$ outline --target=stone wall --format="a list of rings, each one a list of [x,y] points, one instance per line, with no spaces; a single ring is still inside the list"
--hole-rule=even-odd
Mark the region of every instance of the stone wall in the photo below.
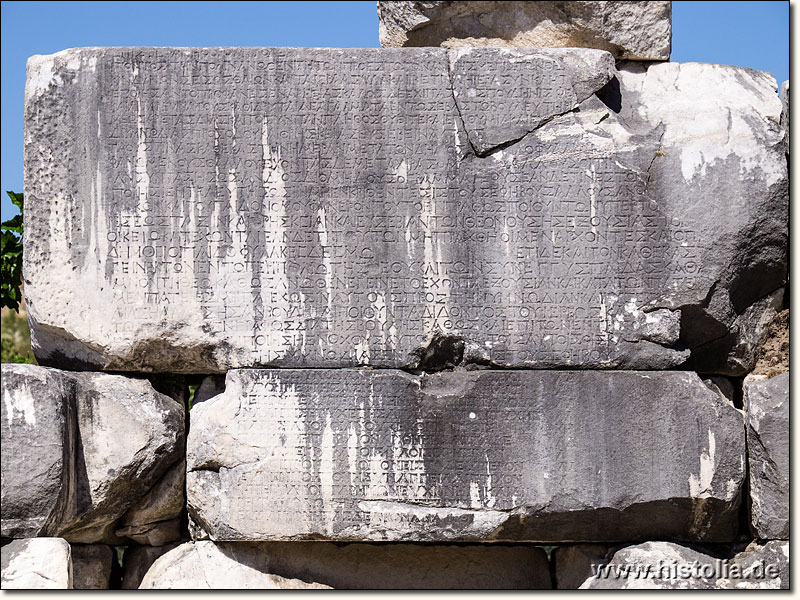
[[[788,108],[770,74],[733,66],[669,63],[671,3],[378,2],[384,49],[230,48],[81,48],[29,59],[26,93],[24,278],[33,349],[41,366],[2,365],[2,587],[469,589],[788,587],[788,351],[777,338],[788,317]]]

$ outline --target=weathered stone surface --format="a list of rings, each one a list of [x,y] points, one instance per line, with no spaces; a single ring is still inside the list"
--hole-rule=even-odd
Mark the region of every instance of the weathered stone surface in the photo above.
[[[58,529],[60,521],[73,504],[74,496],[73,448],[76,429],[74,404],[69,401],[73,394],[73,385],[71,380],[62,376],[59,371],[32,365],[14,364],[3,364],[0,385],[2,389],[2,403],[0,409],[2,436],[0,468],[2,496],[0,507],[3,537],[17,538],[53,535]]]
[[[789,539],[790,450],[789,393],[789,372],[768,379],[762,376],[748,376],[743,383],[747,423],[747,437],[751,510],[751,523],[754,534],[761,539]]]
[[[180,539],[180,519],[185,503],[185,460],[181,459],[173,465],[136,505],[125,514],[116,533],[120,537],[126,537],[137,543],[154,546],[161,546]]]
[[[552,558],[554,565],[555,588],[560,589],[577,589],[588,579],[596,573],[598,568],[608,563],[609,546],[600,544],[577,544],[556,547],[553,551]]]
[[[745,465],[743,420],[740,412],[717,393],[708,389],[694,372],[468,371],[417,376],[398,371],[318,370],[239,370],[228,372],[225,393],[193,407],[187,449],[187,502],[195,539],[207,536],[214,541],[326,539],[348,541],[630,541],[656,536],[726,542],[734,537]]]
[[[790,108],[789,79],[781,85],[781,98],[783,107],[781,117],[781,124],[784,129],[786,137],[785,138],[785,143],[786,153],[789,154],[790,140],[790,130],[789,126]]]
[[[773,541],[763,546],[753,543],[748,548],[729,559],[713,556],[683,545],[665,542],[651,542],[625,547],[615,552],[605,566],[581,585],[579,589],[789,589],[789,551],[788,542]]]
[[[763,333],[756,350],[756,362],[751,375],[763,375],[769,378],[789,371],[790,353],[789,331],[790,327],[789,318],[789,308],[785,308],[776,314],[769,323]],[[784,303],[788,307],[788,302]]]
[[[753,541],[746,549],[735,556],[730,562],[730,567],[724,577],[716,581],[717,588],[728,589],[790,589],[790,571],[789,554],[790,550],[788,541],[774,540],[762,545]]]
[[[619,89],[608,87],[602,97],[618,114],[620,120],[635,129],[645,123],[661,131],[660,146],[648,171],[652,187],[664,194],[659,200],[666,214],[683,214],[700,206],[716,220],[704,222],[705,231],[697,237],[696,265],[704,271],[692,285],[670,284],[672,290],[648,308],[681,309],[680,344],[693,350],[686,367],[696,370],[738,376],[747,374],[755,364],[754,352],[762,333],[782,302],[788,247],[788,217],[787,174],[783,167],[783,133],[780,127],[780,108],[775,79],[767,73],[723,65],[662,63],[658,64],[625,63],[618,68]],[[685,240],[686,247],[695,247],[693,241]],[[705,243],[715,238],[713,246]]]
[[[420,46],[441,46],[451,48],[475,46],[564,47],[597,48],[611,52],[615,57],[642,60],[668,60],[671,48],[671,1],[642,2],[598,2],[574,1],[570,2],[446,1],[379,1],[378,6],[381,45],[385,47]]]
[[[609,83],[611,58],[599,50],[399,49],[74,49],[30,60],[27,90],[25,282],[35,355],[43,364],[118,370],[147,370],[210,374],[238,367],[391,367],[435,369],[444,364],[477,363],[501,366],[663,369],[677,367],[691,355],[691,369],[741,376],[751,368],[754,331],[785,281],[788,232],[787,172],[775,79],[757,71],[712,65],[628,64]],[[86,289],[98,300],[86,306]]]
[[[140,502],[154,503],[158,510],[135,510],[125,521],[125,527],[151,525],[152,512],[157,512],[160,520],[179,517],[182,508],[174,497],[179,492],[173,483],[161,488],[149,499],[143,499],[171,466],[182,459],[184,451],[184,408],[171,399],[154,391],[149,381],[102,373],[72,373],[31,365],[3,365],[2,524],[3,537],[38,536],[59,536],[73,543],[117,543],[122,541],[115,533],[127,512]],[[43,441],[41,447],[31,444],[31,439]]]
[[[339,589],[551,589],[548,560],[543,549],[531,546],[484,545],[340,544],[317,542],[214,543],[201,541],[179,547],[149,572],[141,587],[179,587],[189,584],[188,579],[198,575],[191,565],[188,572],[177,574],[188,564],[202,563],[205,575],[211,573],[208,583],[211,588],[226,586],[238,569],[247,568],[289,581],[314,583]],[[226,575],[224,565],[228,565],[231,571]],[[230,565],[233,560],[237,566]],[[168,586],[162,584],[166,579]]]
[[[3,590],[20,589],[72,589],[73,578],[70,546],[65,540],[58,538],[43,537],[37,538],[14,540],[0,549],[2,576],[2,586]]]
[[[283,577],[259,570],[259,565],[245,549],[241,550],[235,545],[227,545],[224,549],[211,542],[184,543],[156,560],[143,578],[139,589],[330,589],[328,586]]]
[[[121,589],[138,589],[144,576],[155,561],[161,556],[179,545],[177,542],[163,546],[155,546],[134,545],[127,547],[123,556],[123,571],[122,576]]]
[[[93,590],[108,589],[114,557],[112,547],[105,545],[95,544],[89,545],[71,544],[73,572],[73,589]]]

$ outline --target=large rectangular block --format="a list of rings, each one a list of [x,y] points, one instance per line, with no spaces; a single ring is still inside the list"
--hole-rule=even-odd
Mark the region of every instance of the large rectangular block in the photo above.
[[[520,367],[671,368],[697,348],[705,370],[746,370],[754,327],[786,275],[787,175],[776,83],[766,74],[729,66],[663,64],[617,72],[609,52],[585,49],[471,49],[89,48],[30,58],[26,91],[25,282],[34,351],[41,364],[73,368],[211,373],[238,367],[431,367],[458,362]]]
[[[187,500],[195,537],[219,541],[300,540],[307,539],[421,541],[626,541],[656,538],[728,542],[736,535],[741,486],[746,472],[743,416],[720,395],[707,388],[696,374],[684,372],[477,371],[418,376],[389,370],[237,370],[228,372],[225,392],[193,406],[187,446]]]

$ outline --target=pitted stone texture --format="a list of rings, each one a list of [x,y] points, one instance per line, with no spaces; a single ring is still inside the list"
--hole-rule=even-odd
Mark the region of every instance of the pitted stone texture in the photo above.
[[[552,557],[554,565],[555,589],[577,589],[588,579],[595,574],[597,569],[608,563],[609,546],[600,544],[578,544],[572,545],[559,546],[553,550]]]
[[[445,1],[378,1],[379,31],[381,45],[385,47],[420,46],[439,46],[451,48],[476,46],[563,47],[595,48],[609,51],[617,58],[644,60],[668,60],[671,47],[671,2],[607,2],[575,1],[571,2]]]
[[[234,545],[219,547],[211,542],[198,542],[181,545],[158,558],[149,569],[142,581],[139,589],[329,589],[329,586],[306,582],[296,579],[286,578],[263,571],[246,549],[241,549]]]
[[[2,576],[2,589],[7,590],[53,589],[73,589],[72,563],[70,546],[64,539],[47,537],[14,540],[0,549]]]
[[[3,538],[20,538],[53,535],[59,529],[60,521],[73,505],[75,488],[73,464],[73,449],[76,432],[75,407],[70,400],[74,394],[74,382],[56,370],[32,365],[3,364],[0,385],[2,389],[2,403],[0,407],[0,419],[2,423],[2,457],[0,461],[2,498],[0,505]]]
[[[762,539],[789,539],[790,464],[789,372],[766,379],[762,376],[748,376],[743,383],[747,423],[747,436],[751,509],[751,527],[756,537]]]
[[[526,545],[482,544],[467,545],[419,544],[370,544],[364,543],[340,544],[310,542],[218,543],[199,542],[182,546],[174,553],[195,556],[225,557],[263,573],[268,573],[292,580],[317,583],[337,589],[551,589],[548,559],[543,549]],[[160,568],[159,573],[172,573],[188,559]],[[149,582],[157,578],[148,574]]]
[[[774,77],[768,73],[724,65],[663,63],[655,64],[626,63],[619,66],[619,94],[606,90],[605,101],[619,111],[619,119],[633,128],[650,126],[661,132],[660,146],[647,173],[665,215],[687,214],[699,206],[716,218],[705,222],[703,233],[695,241],[685,240],[686,247],[697,247],[696,264],[703,271],[694,282],[670,283],[671,290],[658,301],[646,304],[644,311],[659,307],[681,310],[681,344],[693,351],[686,367],[699,371],[738,376],[744,375],[754,368],[757,342],[783,301],[782,287],[787,278],[788,229],[787,173],[784,169],[783,131],[780,126],[781,106]]]
[[[53,366],[211,374],[239,367],[377,367],[436,370],[424,357],[434,356],[442,364],[476,363],[501,367],[669,369],[682,364],[692,353],[693,369],[724,374],[747,373],[758,331],[786,277],[788,176],[774,79],[752,70],[706,65],[630,65],[609,83],[611,58],[599,50],[399,49],[133,49],[77,49],[30,60],[26,102],[26,251],[24,272],[34,351],[40,362]],[[87,289],[97,301],[85,304]]]
[[[138,589],[141,582],[148,570],[157,559],[179,545],[177,542],[163,546],[155,546],[133,545],[126,548],[123,557],[123,572],[121,585],[121,589]]]
[[[666,542],[650,542],[624,547],[610,554],[607,564],[581,585],[579,589],[789,589],[789,542],[772,541],[762,547],[754,542],[743,551],[730,558],[717,557],[683,545]]]
[[[184,452],[184,409],[178,403],[154,390],[148,381],[103,373],[72,373],[32,365],[3,365],[2,524],[4,537],[35,536],[59,536],[73,543],[96,544],[125,542],[115,534],[125,514],[153,489],[170,466],[181,460]],[[182,506],[172,498],[157,510],[159,521],[180,517]],[[127,517],[126,526],[150,526],[152,515],[146,510]],[[43,447],[32,446],[31,439],[42,440]],[[172,485],[173,495],[181,492]]]
[[[626,541],[658,536],[689,540],[730,541],[735,534],[745,465],[743,420],[739,412],[691,372],[465,371],[416,377],[400,371],[318,370],[239,370],[228,372],[225,393],[193,407],[187,449],[187,500],[195,540],[236,541],[327,539],[337,541]]]
[[[87,545],[80,545],[72,544],[71,548],[73,571],[73,589],[94,590],[109,589],[109,585],[114,557],[114,551],[110,546],[97,544]]]

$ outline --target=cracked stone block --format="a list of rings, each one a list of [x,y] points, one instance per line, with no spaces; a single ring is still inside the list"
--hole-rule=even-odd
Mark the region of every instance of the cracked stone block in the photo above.
[[[73,571],[73,589],[94,590],[109,589],[109,585],[114,557],[114,551],[110,546],[98,544],[87,545],[71,544]]]
[[[379,35],[382,47],[425,46],[440,46],[450,48],[491,46],[536,47],[567,47],[594,48],[608,51],[619,59],[652,60],[669,60],[671,46],[671,1],[596,2],[592,1],[529,1],[523,2],[501,1],[379,1],[378,3]]]
[[[211,542],[199,542],[181,545],[158,558],[144,576],[139,589],[330,589],[329,586],[279,576],[260,569],[258,560],[249,555],[246,548],[240,549],[235,545],[220,547]]]
[[[751,528],[758,539],[789,539],[790,464],[789,371],[771,378],[751,375],[746,378],[743,385],[746,412],[751,510]]]
[[[128,526],[145,526],[154,518],[163,521],[181,516],[182,504],[173,496],[183,496],[174,483],[160,487],[159,482],[170,467],[184,457],[184,408],[175,401],[155,391],[147,380],[103,373],[66,372],[40,366],[2,364],[2,536],[7,537],[59,536],[72,543],[121,545],[126,541],[115,534],[123,522]],[[158,500],[155,490],[162,491],[171,498]],[[178,480],[184,475],[180,472],[172,478]],[[32,444],[30,440],[41,440],[41,444]]]
[[[30,58],[26,90],[26,189],[24,277],[34,353],[41,364],[74,369],[210,374],[251,367],[313,368],[370,367],[432,370],[468,364],[518,368],[651,369],[687,368],[710,374],[741,376],[752,370],[754,347],[780,301],[787,270],[788,180],[776,82],[767,74],[734,66],[622,63],[615,72],[611,54],[595,49],[473,49],[92,48]],[[85,304],[87,289],[97,301]]]
[[[744,376],[754,368],[757,343],[781,306],[787,273],[788,239],[788,182],[780,121],[781,106],[774,77],[768,73],[735,67],[697,63],[621,63],[618,76],[621,105],[617,110],[620,121],[646,132],[650,126],[661,132],[658,152],[653,157],[648,173],[656,201],[666,214],[677,214],[693,206],[700,207],[715,219],[705,221],[703,234],[681,243],[683,249],[696,248],[693,263],[705,272],[694,283],[673,280],[667,293],[650,305],[681,311],[680,344],[693,352],[684,368],[723,375]]]
[[[560,589],[577,589],[589,578],[594,575],[598,567],[607,564],[608,560],[606,557],[610,549],[609,545],[597,544],[576,544],[572,545],[559,546],[553,550],[552,557],[554,568],[555,588]]]
[[[745,550],[730,557],[711,555],[702,550],[670,542],[649,542],[624,547],[611,553],[605,565],[595,568],[596,572],[582,583],[579,589],[789,589],[789,542],[772,541],[762,546],[753,541]]]
[[[73,589],[73,568],[70,545],[63,539],[51,537],[34,538],[14,540],[0,548],[0,559],[2,575],[2,590],[56,589]]]
[[[162,546],[131,545],[126,548],[123,557],[123,572],[122,576],[121,589],[138,589],[145,575],[152,565],[159,557],[180,545],[179,543],[172,543]]]
[[[493,541],[561,542],[646,540],[653,537],[724,542],[735,537],[745,467],[744,426],[741,413],[719,394],[709,389],[694,372],[516,371],[475,370],[415,376],[398,370],[236,370],[228,372],[225,392],[192,408],[187,448],[187,500],[193,538],[222,541],[319,540],[346,541]]]
[[[214,543],[207,540],[182,545],[161,560],[147,574],[141,588],[176,587],[192,586],[192,579],[204,580],[210,588],[234,586],[234,574],[243,564],[257,572],[292,581],[339,589],[551,589],[549,565],[544,550],[533,546],[495,544],[455,545],[427,544],[339,544],[312,542]],[[223,565],[235,564],[226,572]]]

